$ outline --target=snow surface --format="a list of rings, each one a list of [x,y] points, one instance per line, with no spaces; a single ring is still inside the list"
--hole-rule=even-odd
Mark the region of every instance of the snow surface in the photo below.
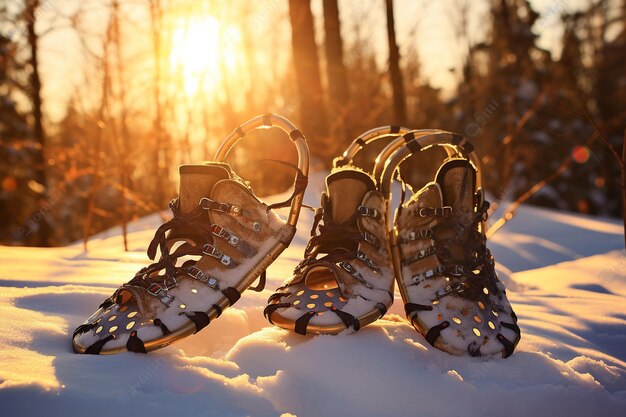
[[[113,415],[190,416],[497,416],[623,416],[626,409],[626,263],[621,222],[522,206],[515,218],[494,236],[490,243],[522,330],[522,341],[512,358],[491,360],[450,356],[431,347],[405,320],[399,295],[386,317],[352,335],[304,337],[270,326],[261,315],[267,298],[290,273],[302,254],[313,217],[304,209],[295,241],[269,269],[267,289],[261,294],[246,292],[240,301],[200,333],[149,355],[128,353],[112,356],[74,355],[70,343],[71,332],[118,286],[146,264],[145,250],[161,217],[155,214],[131,224],[129,238],[130,252],[123,252],[119,227],[93,237],[85,254],[80,244],[58,249],[0,248],[0,416],[109,416]],[[321,173],[315,175],[305,201],[316,206],[323,183]]]

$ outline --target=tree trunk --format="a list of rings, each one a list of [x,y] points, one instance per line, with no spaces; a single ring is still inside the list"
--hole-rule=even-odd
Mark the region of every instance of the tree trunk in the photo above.
[[[128,145],[130,140],[127,122],[127,108],[122,48],[122,43],[120,27],[120,19],[119,14],[120,4],[118,0],[112,1],[112,29],[115,48],[116,68],[120,106],[120,135],[118,136],[114,129],[115,142],[117,143],[119,162],[121,190],[120,193],[120,212],[122,219],[122,230],[124,250],[128,252],[127,225],[128,221],[127,206],[127,199],[126,197],[129,186],[130,175],[127,160],[129,153]]]
[[[387,28],[389,51],[389,70],[393,93],[394,123],[402,125],[406,124],[406,102],[402,74],[400,68],[400,55],[396,40],[393,4],[393,0],[386,0],[386,6]]]
[[[32,102],[33,128],[33,138],[39,147],[35,157],[35,165],[36,179],[44,188],[44,193],[43,198],[47,198],[47,187],[46,164],[44,155],[45,151],[45,133],[43,125],[41,90],[42,88],[39,72],[38,51],[38,37],[35,30],[37,18],[37,11],[40,5],[40,0],[26,0],[25,16],[27,29],[28,44],[30,49],[30,63],[31,67],[30,84],[30,93]],[[50,242],[50,227],[44,216],[39,225],[39,246],[49,246]]]
[[[164,192],[167,184],[168,173],[167,168],[161,158],[163,142],[163,126],[162,122],[163,114],[161,102],[161,41],[162,13],[160,0],[154,0],[150,2],[151,22],[154,63],[155,67],[154,72],[154,94],[155,116],[153,123],[154,133],[154,147],[153,151],[154,177],[154,188],[153,201],[159,208],[164,202]]]
[[[315,38],[313,19],[309,0],[289,0],[289,10],[292,33],[292,44],[293,56],[300,99],[301,126],[305,135],[326,137],[327,132],[327,122],[322,90],[320,75],[318,53]]]
[[[323,0],[324,19],[325,41],[325,50],[327,65],[327,71],[329,94],[330,100],[334,110],[345,106],[348,100],[349,92],[347,81],[346,72],[343,59],[343,47],[340,26],[338,0]]]
[[[102,160],[101,155],[103,145],[106,123],[105,121],[109,107],[109,98],[111,93],[110,64],[110,46],[113,36],[113,20],[110,20],[107,29],[105,38],[102,47],[102,68],[101,99],[98,110],[97,119],[97,130],[94,140],[95,150],[93,160],[93,172],[90,190],[87,201],[87,209],[83,226],[83,248],[86,253],[88,246],[88,240],[91,234],[93,219],[96,206],[96,194],[100,188],[101,178],[101,174],[100,169]]]

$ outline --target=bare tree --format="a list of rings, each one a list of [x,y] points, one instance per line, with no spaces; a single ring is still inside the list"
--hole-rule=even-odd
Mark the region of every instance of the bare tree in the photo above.
[[[394,123],[404,125],[407,119],[406,110],[406,101],[402,75],[400,67],[400,54],[396,39],[394,15],[393,0],[385,0],[386,6],[387,29],[389,50],[389,72],[391,80],[393,95]]]
[[[120,211],[122,218],[122,226],[124,250],[128,252],[127,231],[128,216],[127,211],[127,194],[130,180],[129,167],[127,160],[128,156],[129,136],[127,118],[128,108],[126,98],[126,92],[124,68],[122,50],[122,42],[120,28],[120,5],[118,0],[112,1],[112,31],[116,57],[116,70],[120,107],[119,124],[120,122],[120,131],[118,134],[117,129],[113,129],[114,140],[117,150],[119,159],[120,181]]]
[[[164,139],[163,125],[162,123],[163,115],[161,99],[162,67],[161,48],[162,13],[161,0],[152,0],[150,3],[151,23],[151,27],[153,46],[154,66],[154,97],[155,113],[153,122],[154,134],[153,165],[154,164],[154,196],[153,200],[159,207],[163,202],[167,171],[162,168],[166,165],[162,159],[162,150]]]
[[[289,10],[292,34],[292,48],[297,81],[300,98],[301,126],[307,135],[327,136],[327,123],[320,76],[318,53],[315,38],[313,19],[309,0],[289,0]]]
[[[349,91],[347,82],[346,71],[343,59],[343,45],[340,28],[340,24],[338,4],[338,0],[323,0],[324,19],[325,41],[325,49],[327,68],[329,95],[331,102],[334,108],[345,106],[349,97]]]
[[[104,138],[105,120],[107,116],[111,86],[110,65],[110,46],[113,35],[113,20],[111,19],[108,25],[105,37],[102,44],[102,56],[101,60],[102,72],[101,95],[100,102],[97,114],[97,129],[94,142],[95,148],[93,162],[93,173],[91,184],[91,188],[87,200],[87,210],[83,227],[83,247],[85,251],[87,250],[88,240],[91,233],[95,209],[96,209],[96,194],[100,186],[100,178],[102,174],[100,171],[102,159],[101,156]]]
[[[38,11],[40,4],[40,0],[26,0],[24,13],[26,22],[28,44],[30,51],[30,63],[31,67],[30,80],[30,94],[32,102],[33,128],[33,137],[39,148],[35,160],[37,181],[43,186],[44,192],[44,198],[47,194],[47,187],[46,164],[44,155],[45,151],[45,132],[43,124],[42,105],[41,93],[42,85],[39,70],[39,61],[38,38],[36,31],[36,27]],[[44,217],[39,228],[39,245],[44,246],[49,246],[50,230],[49,226]]]

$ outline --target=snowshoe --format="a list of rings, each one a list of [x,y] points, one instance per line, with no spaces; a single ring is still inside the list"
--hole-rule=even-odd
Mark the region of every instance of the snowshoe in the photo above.
[[[306,247],[303,260],[296,268],[293,276],[269,298],[264,314],[271,323],[300,334],[335,334],[346,331],[355,331],[383,316],[393,301],[393,271],[385,224],[385,206],[381,195],[372,176],[354,165],[352,161],[357,153],[373,141],[385,138],[394,138],[410,130],[400,127],[384,126],[366,132],[354,140],[342,156],[335,159],[333,171],[326,179],[326,192],[322,194],[322,207],[317,209],[310,240]]]
[[[391,183],[395,170],[409,155],[434,145],[455,146],[460,156],[446,159],[436,175],[434,181],[427,184],[397,209],[391,241],[391,247],[398,284],[405,306],[406,315],[413,325],[434,347],[455,355],[486,356],[501,355],[506,358],[511,355],[520,339],[520,330],[516,323],[517,318],[507,299],[504,285],[499,280],[494,268],[494,260],[486,244],[485,228],[489,203],[485,201],[480,182],[480,161],[471,144],[458,135],[442,133],[417,137],[406,133],[404,143],[388,146],[398,148],[382,171],[381,188],[385,197],[389,198]]]
[[[305,138],[291,122],[279,116],[267,115],[254,118],[239,127],[225,139],[218,151],[216,161],[200,165],[184,165],[180,167],[180,194],[169,204],[174,217],[159,227],[148,249],[148,257],[154,261],[158,250],[161,254],[159,260],[142,269],[128,282],[124,284],[102,303],[91,317],[73,332],[73,346],[76,353],[99,354],[110,354],[128,351],[143,353],[166,346],[177,340],[198,332],[221,314],[223,310],[235,303],[246,288],[261,292],[265,283],[265,270],[290,243],[293,237],[307,181],[308,167],[308,149]],[[298,151],[297,175],[293,195],[286,202],[268,206],[257,198],[253,192],[228,164],[221,162],[233,145],[252,128],[276,126],[288,133]],[[286,224],[275,213],[273,208],[292,206]],[[250,287],[258,277],[260,285]]]

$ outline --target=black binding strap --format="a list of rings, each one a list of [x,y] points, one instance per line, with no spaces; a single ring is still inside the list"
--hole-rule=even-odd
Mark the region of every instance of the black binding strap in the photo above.
[[[406,316],[409,317],[413,312],[420,311],[432,311],[433,307],[432,306],[424,305],[413,303],[406,303],[404,307]]]
[[[417,140],[412,140],[408,142],[407,141],[406,145],[412,153],[413,154],[419,153],[420,152],[422,148]]]
[[[109,341],[115,338],[114,334],[110,334],[106,337],[96,342],[87,348],[84,353],[87,354],[92,354],[96,355],[101,353],[100,352],[104,345]]]
[[[207,313],[199,311],[195,311],[192,313],[179,313],[186,315],[190,320],[194,322],[196,328],[195,333],[199,332],[201,330],[205,327],[210,323],[210,319]]]
[[[375,307],[379,310],[381,314],[380,317],[381,318],[386,314],[387,310],[387,306],[386,306],[382,303],[377,303]]]
[[[231,306],[238,301],[241,296],[241,293],[236,289],[232,287],[229,287],[221,291],[227,298]]]
[[[299,167],[293,164],[286,161],[281,160],[267,159],[262,159],[261,162],[272,162],[280,164],[293,169],[296,171],[296,176],[295,178],[293,191],[291,195],[287,200],[269,205],[267,209],[269,211],[270,209],[288,207],[291,203],[293,199],[296,195],[305,191],[307,187],[308,183],[308,178]]]
[[[272,114],[268,113],[267,113],[263,115],[263,125],[266,126],[271,127],[272,125],[271,118]]]
[[[278,303],[274,304],[270,304],[266,306],[263,313],[267,320],[272,324],[274,324],[271,319],[271,315],[279,308],[286,308],[291,306],[291,304],[289,303]]]
[[[78,335],[85,333],[92,329],[96,326],[96,323],[87,323],[81,325],[77,327],[73,333],[73,338],[74,338]]]
[[[223,311],[221,307],[217,304],[213,304],[212,306],[216,311],[217,313],[216,318],[220,317]]]
[[[355,143],[362,147],[366,146],[366,142],[361,138],[360,137],[355,140]]]
[[[481,347],[476,341],[472,341],[467,347],[468,354],[473,357],[478,357],[482,356],[482,353],[480,349]]]
[[[519,336],[521,333],[521,331],[518,325],[516,324],[509,323],[505,322],[500,322],[500,325],[513,331]]]
[[[334,166],[337,167],[342,167],[350,163],[348,162],[351,162],[342,156],[339,157],[337,157],[334,161]]]
[[[158,318],[156,318],[153,320],[153,324],[156,326],[160,327],[161,331],[164,336],[170,333],[171,333],[167,326]]]
[[[284,297],[293,294],[289,292],[285,293],[279,292],[277,292],[273,294],[268,298],[267,303],[271,303],[272,302],[280,299]]]
[[[260,274],[259,278],[259,282],[257,286],[252,286],[248,289],[256,292],[261,292],[264,290],[266,282],[266,270],[265,270]]]
[[[114,304],[113,300],[111,298],[107,298],[104,302],[99,305],[99,308],[105,309],[105,310]]]
[[[332,311],[340,318],[346,327],[347,328],[353,327],[354,331],[358,331],[360,328],[360,324],[359,320],[349,313],[340,310],[335,307],[332,307]]]
[[[235,131],[240,138],[243,138],[246,134],[241,127],[242,126],[238,126],[235,130]]]
[[[296,320],[295,325],[294,331],[299,334],[304,335],[306,335],[306,330],[309,322],[312,317],[316,315],[315,311],[310,311],[304,314]]]
[[[389,126],[389,133],[396,134],[400,132],[401,128],[401,126],[396,125],[393,125]]]
[[[504,358],[511,356],[514,351],[515,347],[513,343],[501,334],[497,334],[497,339],[504,347],[505,351],[503,355]]]
[[[304,139],[304,135],[302,134],[300,130],[296,129],[292,131],[289,134],[290,139],[294,142],[297,140],[302,139]]]
[[[444,321],[439,324],[434,326],[430,328],[425,337],[429,344],[433,345],[434,346],[435,341],[439,338],[440,334],[441,331],[446,328],[449,327],[450,323],[448,321]]]
[[[130,335],[126,344],[127,350],[131,352],[140,353],[147,353],[143,341],[137,336],[137,332],[133,330],[130,334]]]

